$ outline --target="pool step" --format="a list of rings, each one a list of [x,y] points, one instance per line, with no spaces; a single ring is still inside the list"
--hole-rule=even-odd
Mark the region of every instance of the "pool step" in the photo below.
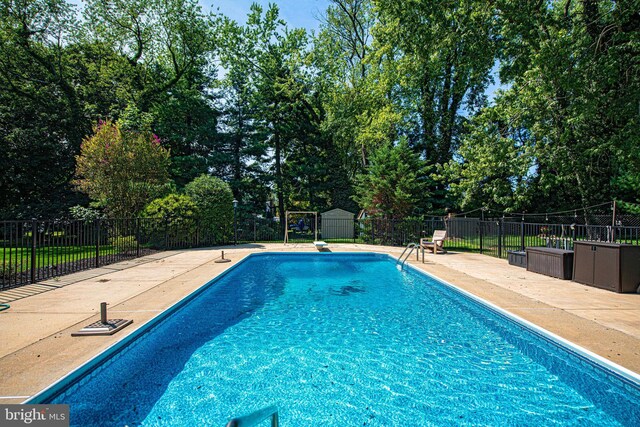
[[[226,427],[251,427],[255,426],[266,419],[271,417],[271,427],[278,427],[279,423],[278,416],[278,410],[276,406],[269,406],[242,417],[234,418],[227,423]]]

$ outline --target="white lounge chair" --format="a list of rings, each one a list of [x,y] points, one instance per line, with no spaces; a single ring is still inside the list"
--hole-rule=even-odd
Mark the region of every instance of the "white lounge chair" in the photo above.
[[[447,234],[446,230],[435,230],[433,236],[430,240],[426,238],[420,238],[420,246],[423,250],[426,249],[432,250],[435,255],[439,252],[443,253],[447,253],[443,246]]]

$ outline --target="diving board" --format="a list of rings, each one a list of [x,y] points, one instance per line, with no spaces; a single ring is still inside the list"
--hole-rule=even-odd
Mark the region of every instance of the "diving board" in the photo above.
[[[313,243],[315,247],[319,250],[321,250],[327,247],[328,247],[328,243],[327,243],[323,241],[314,241]]]

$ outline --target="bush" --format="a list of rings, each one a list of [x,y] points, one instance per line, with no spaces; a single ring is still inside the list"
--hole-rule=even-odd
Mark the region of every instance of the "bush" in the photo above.
[[[104,214],[99,210],[89,207],[84,207],[80,205],[76,205],[68,209],[72,219],[76,220],[89,221],[93,221],[104,218]]]
[[[119,253],[131,252],[135,250],[137,246],[137,242],[135,236],[117,236],[109,238],[109,245],[111,246]]]
[[[218,178],[206,175],[202,175],[185,186],[185,193],[192,198],[198,207],[199,211],[200,225],[203,230],[211,233],[216,242],[222,242],[228,240],[231,236],[233,217],[233,194],[228,184]]]
[[[148,235],[150,243],[154,246],[162,247],[167,243],[164,238],[168,238],[172,241],[187,239],[196,232],[198,226],[199,216],[199,210],[193,199],[186,195],[172,194],[165,197],[153,200],[142,212],[142,217],[156,219],[159,221],[144,222],[145,226],[144,231]]]
[[[181,194],[169,194],[168,196],[158,199],[153,200],[142,212],[142,216],[146,218],[166,218],[172,224],[177,224],[195,220],[198,216],[198,207],[191,197]]]

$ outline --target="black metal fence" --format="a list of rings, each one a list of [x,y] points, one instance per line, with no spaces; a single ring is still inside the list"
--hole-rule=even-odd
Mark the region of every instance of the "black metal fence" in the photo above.
[[[93,221],[72,220],[64,221],[0,221],[0,242],[2,246],[0,254],[0,291],[31,283],[37,282],[72,273],[150,254],[162,250],[212,246],[228,243],[232,241],[232,230],[229,225],[223,229],[202,224],[192,219],[162,219],[138,218],[134,219],[104,219]]]
[[[0,290],[7,289],[150,254],[162,250],[213,246],[232,243],[279,242],[284,241],[284,225],[272,219],[256,218],[238,219],[234,226],[230,223],[223,227],[202,223],[190,218],[157,219],[140,218],[136,219],[107,219],[92,221],[0,221]],[[640,245],[640,227],[550,223],[517,222],[503,219],[487,220],[457,217],[449,218],[431,217],[427,218],[396,221],[373,218],[359,219],[319,219],[317,237],[315,230],[315,220],[291,225],[288,231],[289,242],[310,242],[317,238],[332,243],[361,243],[377,245],[403,246],[432,236],[435,230],[447,230],[446,249],[475,252],[505,259],[508,251],[521,250],[530,246],[543,246],[571,249],[575,240],[607,241]]]

